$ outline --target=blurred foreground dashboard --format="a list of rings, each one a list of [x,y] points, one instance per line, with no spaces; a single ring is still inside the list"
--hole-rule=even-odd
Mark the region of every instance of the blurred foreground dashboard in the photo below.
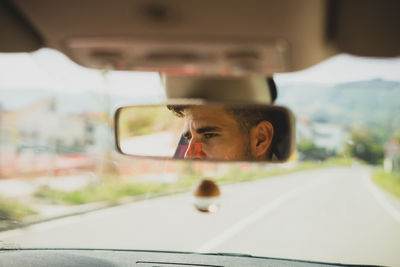
[[[73,266],[83,266],[87,267],[94,266],[99,267],[124,266],[137,266],[141,267],[152,266],[164,267],[183,266],[215,267],[230,266],[310,266],[366,266],[364,265],[348,265],[297,260],[257,257],[253,257],[249,255],[233,254],[207,254],[172,252],[150,251],[115,250],[61,249],[6,249],[0,251],[0,267],[5,267],[28,266],[32,267],[45,266],[56,266],[60,267]]]

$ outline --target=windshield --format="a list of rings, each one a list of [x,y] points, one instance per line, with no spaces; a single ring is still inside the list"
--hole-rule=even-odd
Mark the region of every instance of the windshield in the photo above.
[[[126,105],[162,103],[166,98],[158,73],[105,72],[83,68],[73,63],[63,55],[51,49],[42,49],[34,53],[0,54],[0,246],[7,248],[95,248],[239,253],[260,256],[360,264],[400,265],[400,122],[400,59],[369,59],[340,55],[302,72],[274,75],[278,93],[277,104],[291,108],[296,118],[297,149],[287,163],[279,164],[195,162],[142,160],[118,154],[115,149],[113,133],[113,113],[119,106]],[[214,180],[220,187],[219,209],[209,213],[199,212],[193,205],[193,188],[204,178]],[[147,128],[145,119],[139,127]]]

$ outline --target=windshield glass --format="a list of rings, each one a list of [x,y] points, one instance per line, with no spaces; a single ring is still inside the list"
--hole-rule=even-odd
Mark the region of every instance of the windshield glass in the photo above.
[[[400,127],[400,59],[369,59],[340,55],[304,71],[274,76],[278,91],[277,104],[291,108],[296,118],[297,149],[288,162],[281,164],[197,162],[143,160],[118,154],[115,149],[113,133],[113,114],[120,105],[157,104],[167,100],[158,73],[124,72],[104,72],[80,67],[58,52],[46,48],[33,53],[0,54],[0,248],[94,248],[242,253],[260,256],[360,264],[400,265]],[[194,207],[193,189],[203,179],[212,179],[220,186],[218,205],[205,214]]]

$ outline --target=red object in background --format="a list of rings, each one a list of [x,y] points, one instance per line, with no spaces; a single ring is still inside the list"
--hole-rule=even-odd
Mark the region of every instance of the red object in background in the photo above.
[[[177,147],[174,154],[173,158],[184,158],[186,152],[188,148],[188,144],[189,145],[185,138],[182,136],[181,136]]]
[[[178,146],[175,153],[174,158],[184,158],[186,152],[188,147],[188,145],[178,145]]]
[[[68,155],[30,155],[17,154],[13,155],[2,155],[2,160],[0,164],[0,178],[4,178],[33,177],[40,177],[48,175],[68,175],[77,171],[78,170],[86,170],[93,171],[95,168],[96,160],[96,156],[82,154]]]
[[[385,153],[387,156],[396,155],[400,154],[400,142],[394,138],[392,138],[385,146]]]

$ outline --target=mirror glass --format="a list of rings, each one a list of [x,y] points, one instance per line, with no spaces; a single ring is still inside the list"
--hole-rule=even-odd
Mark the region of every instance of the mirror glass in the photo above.
[[[294,122],[293,115],[287,108],[271,105],[238,104],[234,105],[210,104],[173,104],[169,103],[164,105],[150,106],[139,106],[123,107],[118,109],[115,116],[115,127],[117,147],[121,153],[134,156],[194,160],[245,161],[284,162],[289,158],[295,145]]]

